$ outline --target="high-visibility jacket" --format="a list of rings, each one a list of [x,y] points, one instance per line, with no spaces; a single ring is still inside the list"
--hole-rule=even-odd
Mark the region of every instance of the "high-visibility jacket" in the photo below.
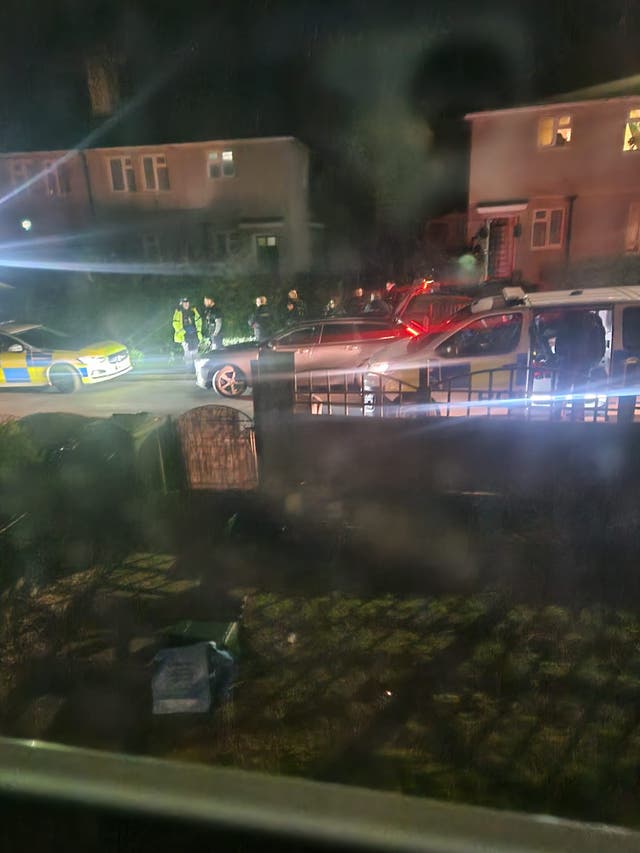
[[[185,342],[187,335],[187,327],[192,326],[195,330],[198,341],[202,341],[202,319],[197,309],[191,306],[186,312],[181,308],[176,309],[173,316],[174,340],[177,344]],[[191,319],[188,318],[191,314]]]

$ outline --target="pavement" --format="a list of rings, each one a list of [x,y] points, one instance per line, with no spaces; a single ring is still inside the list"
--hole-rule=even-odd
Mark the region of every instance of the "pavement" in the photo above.
[[[145,371],[135,370],[125,376],[99,384],[85,387],[73,394],[62,394],[52,389],[0,388],[0,420],[11,417],[20,417],[41,412],[60,412],[84,415],[91,417],[107,417],[114,413],[123,414],[145,412],[157,415],[178,415],[199,406],[215,404],[232,406],[252,416],[253,412],[252,397],[247,393],[237,400],[222,398],[212,391],[200,389],[195,383],[195,377],[181,370],[155,369]]]

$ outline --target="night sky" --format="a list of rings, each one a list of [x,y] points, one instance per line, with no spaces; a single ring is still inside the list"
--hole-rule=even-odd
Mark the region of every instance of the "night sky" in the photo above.
[[[349,208],[400,221],[446,208],[464,196],[467,135],[461,117],[467,111],[520,103],[639,72],[640,4],[639,0],[504,2],[372,2],[368,0],[316,0],[231,2],[92,0],[4,0],[0,14],[0,149],[9,150],[66,147],[82,143],[91,128],[83,69],[83,55],[105,49],[120,62],[125,107],[119,121],[90,139],[94,145],[282,134],[295,134],[313,147],[320,197],[349,197]]]

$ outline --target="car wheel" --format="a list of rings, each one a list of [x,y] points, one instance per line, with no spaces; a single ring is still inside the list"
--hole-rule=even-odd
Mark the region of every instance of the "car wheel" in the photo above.
[[[247,387],[247,382],[245,376],[239,369],[232,365],[228,364],[219,369],[214,375],[212,384],[215,391],[223,396],[230,397],[236,397],[242,395],[245,391]]]
[[[77,370],[68,365],[60,365],[52,367],[49,376],[50,384],[58,391],[62,393],[72,393],[78,390],[81,386],[81,378]]]

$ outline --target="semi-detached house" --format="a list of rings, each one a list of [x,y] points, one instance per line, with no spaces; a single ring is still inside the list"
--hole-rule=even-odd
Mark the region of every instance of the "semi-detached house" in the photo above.
[[[31,252],[38,257],[71,257],[79,252],[106,259],[123,258],[146,261],[237,265],[244,270],[286,275],[311,270],[322,239],[322,227],[311,220],[309,204],[309,150],[292,136],[157,145],[0,154],[0,242],[4,244],[5,259],[15,253]]]
[[[471,147],[468,216],[468,239],[481,247],[485,278],[519,277],[532,282],[556,282],[571,265],[589,259],[611,257],[640,252],[640,77],[585,91],[551,102],[516,108],[473,113],[466,116],[471,125]]]

